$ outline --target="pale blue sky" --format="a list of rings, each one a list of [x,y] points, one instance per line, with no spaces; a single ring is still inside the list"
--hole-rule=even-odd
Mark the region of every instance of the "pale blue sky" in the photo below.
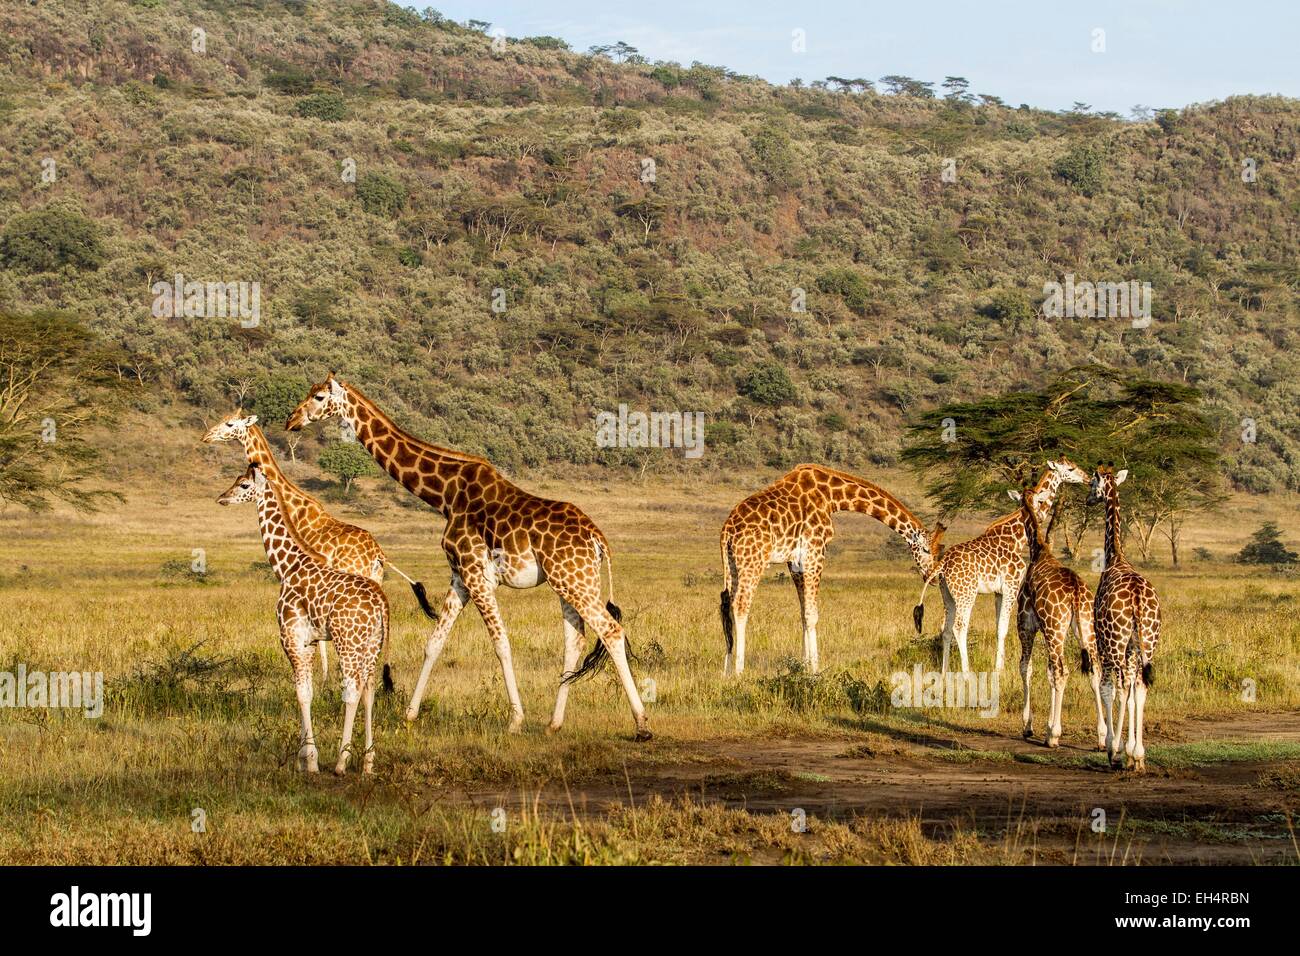
[[[517,37],[546,34],[562,37],[578,52],[594,45],[626,40],[651,60],[702,61],[783,84],[795,76],[810,81],[832,75],[873,79],[895,72],[938,83],[946,74],[968,77],[973,92],[999,95],[1011,105],[1026,104],[1051,109],[1067,109],[1077,100],[1126,115],[1135,103],[1156,107],[1181,106],[1243,93],[1300,95],[1300,3],[1295,0],[1092,0],[1072,3],[1025,0],[879,2],[875,0],[811,0],[799,3],[767,0],[639,0],[431,0],[437,10],[457,21],[485,20]],[[806,32],[807,51],[791,52],[791,36],[796,27]],[[1093,30],[1105,30],[1105,52],[1093,53]],[[405,0],[422,10],[427,0]]]

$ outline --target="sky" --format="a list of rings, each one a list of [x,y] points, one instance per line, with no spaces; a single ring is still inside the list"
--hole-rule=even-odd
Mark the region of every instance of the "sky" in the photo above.
[[[1076,101],[1126,116],[1133,106],[1178,107],[1244,93],[1300,95],[1300,2],[1290,0],[1091,0],[1082,3],[1053,0],[911,0],[808,0],[799,3],[758,0],[428,0],[444,15],[463,23],[470,18],[489,22],[510,36],[558,35],[580,53],[593,45],[626,41],[650,60],[699,61],[783,84],[796,77],[808,82],[830,76],[878,79],[892,73],[938,83],[951,74],[969,79],[971,92],[998,95],[1008,103],[1058,110],[1071,108]],[[805,50],[792,49],[795,30],[803,30]],[[427,0],[401,0],[422,10]]]

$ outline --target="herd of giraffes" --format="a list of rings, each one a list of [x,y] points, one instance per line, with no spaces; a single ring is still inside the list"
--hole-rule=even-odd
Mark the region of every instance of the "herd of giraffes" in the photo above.
[[[538,498],[514,485],[481,457],[430,444],[407,433],[355,387],[329,374],[291,413],[285,426],[292,432],[314,422],[338,418],[389,475],[445,517],[442,545],[450,566],[451,582],[439,610],[431,605],[422,584],[393,565],[369,531],[337,520],[281,472],[255,416],[236,412],[206,431],[203,442],[240,442],[247,469],[217,501],[223,504],[255,503],[265,552],[280,583],[277,616],[282,647],[291,665],[301,719],[298,769],[319,771],[311,714],[315,652],[319,648],[323,680],[327,673],[326,642],[335,646],[345,717],[335,774],[345,773],[351,752],[357,707],[364,701],[363,773],[374,772],[373,709],[378,666],[388,651],[389,607],[382,585],[386,566],[409,582],[422,609],[435,622],[405,717],[416,719],[432,670],[463,607],[472,601],[491,635],[509,699],[511,733],[522,729],[524,714],[496,590],[501,584],[522,590],[548,583],[559,597],[564,633],[564,661],[548,734],[561,730],[571,683],[610,659],[631,708],[637,741],[651,739],[645,708],[630,670],[621,613],[613,598],[612,552],[602,531],[574,504]],[[1128,718],[1124,754],[1138,771],[1145,768],[1142,722],[1160,630],[1160,606],[1153,587],[1123,558],[1118,487],[1128,474],[1100,464],[1091,475],[1064,458],[1049,463],[1037,484],[1009,494],[1020,506],[967,542],[942,549],[943,523],[930,530],[894,495],[861,477],[806,463],[736,505],[723,525],[720,541],[724,583],[720,608],[726,648],[724,675],[742,674],[747,625],[758,583],[769,564],[786,563],[801,606],[805,665],[817,671],[818,592],[836,512],[853,511],[871,516],[904,538],[924,583],[913,621],[921,632],[925,591],[937,581],[944,604],[942,671],[947,672],[951,643],[956,640],[962,672],[969,672],[967,636],[976,595],[993,593],[997,612],[996,668],[1001,671],[1013,600],[1016,608],[1024,694],[1023,735],[1033,736],[1030,689],[1032,645],[1039,630],[1045,639],[1051,695],[1045,743],[1058,747],[1066,677],[1065,643],[1072,632],[1079,643],[1083,673],[1089,674],[1097,711],[1097,740],[1113,767],[1123,767],[1118,745]],[[1064,483],[1090,484],[1089,503],[1106,506],[1104,566],[1094,599],[1083,579],[1054,558],[1049,541],[1056,496]],[[595,648],[582,658],[586,627],[596,634]],[[609,578],[607,599],[602,586],[602,565]]]

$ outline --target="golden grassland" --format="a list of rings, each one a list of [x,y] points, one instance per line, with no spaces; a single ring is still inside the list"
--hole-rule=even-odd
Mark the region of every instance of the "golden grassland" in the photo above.
[[[277,585],[266,568],[252,507],[220,508],[213,500],[235,468],[233,453],[206,481],[136,488],[124,505],[95,516],[0,514],[0,669],[95,670],[105,673],[107,707],[99,720],[54,711],[0,711],[0,862],[116,863],[503,862],[1036,862],[1052,826],[1015,816],[996,831],[955,817],[938,827],[905,802],[888,816],[809,811],[808,832],[794,832],[788,813],[746,807],[761,792],[786,792],[786,808],[825,777],[793,765],[764,776],[746,761],[775,741],[829,742],[870,754],[996,770],[1019,735],[1020,688],[1014,627],[1009,637],[1000,716],[989,719],[964,711],[896,711],[888,706],[889,675],[919,662],[936,669],[941,603],[929,596],[925,641],[910,626],[919,579],[884,529],[862,516],[841,515],[823,590],[820,637],[824,674],[812,680],[786,659],[800,652],[794,589],[772,568],[751,619],[749,672],[739,681],[722,680],[717,531],[729,506],[761,483],[532,481],[535,492],[576,501],[602,525],[614,546],[616,589],[643,680],[653,680],[652,743],[634,744],[627,705],[606,673],[574,688],[563,733],[544,735],[562,660],[559,601],[548,588],[501,594],[527,717],[524,734],[508,735],[499,667],[476,612],[463,613],[439,662],[419,721],[408,726],[401,716],[430,626],[399,578],[385,586],[393,609],[390,656],[399,689],[378,699],[376,777],[307,778],[295,772],[297,710],[273,619]],[[1180,731],[1197,718],[1295,711],[1300,703],[1300,579],[1214,560],[1148,569],[1164,603],[1166,625],[1148,709],[1149,759],[1157,773],[1231,761],[1268,762],[1266,785],[1295,794],[1300,745],[1286,740],[1192,741]],[[385,479],[369,479],[358,499],[331,507],[343,518],[371,527],[394,560],[423,579],[436,603],[448,581],[437,515],[408,507]],[[1193,530],[1183,553],[1204,545],[1222,560],[1265,518],[1294,513],[1291,500],[1242,499]],[[1092,700],[1074,655],[1064,723],[1067,747],[1024,757],[1078,774],[1097,772],[1101,757],[1087,751]],[[1065,861],[1133,861],[1151,830],[1192,823],[1135,819],[1122,835],[1054,834],[1058,843],[1086,843]],[[323,767],[337,753],[341,697],[332,671],[313,708]],[[982,597],[972,629],[973,668],[988,669],[993,656],[992,599]],[[705,781],[693,795],[646,785],[664,775]],[[1041,729],[1047,694],[1038,650],[1035,716]],[[905,478],[877,476],[909,501],[921,497]],[[955,750],[938,738],[970,733],[988,743]],[[207,574],[187,573],[195,548],[205,551]],[[979,527],[973,520],[949,531],[953,542]],[[495,808],[507,807],[505,832],[493,830]],[[205,833],[192,832],[195,808],[205,813]],[[1254,704],[1241,699],[1246,679],[1257,687]]]

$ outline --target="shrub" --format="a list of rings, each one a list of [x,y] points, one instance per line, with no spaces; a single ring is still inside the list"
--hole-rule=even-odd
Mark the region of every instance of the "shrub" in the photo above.
[[[795,387],[784,367],[774,362],[766,362],[753,367],[742,379],[738,385],[741,393],[757,403],[774,407],[789,404],[795,401],[797,394]]]
[[[345,492],[350,492],[354,479],[374,473],[376,469],[374,460],[362,445],[355,441],[338,441],[325,448],[320,454],[318,460],[319,467],[343,483]]]
[[[299,116],[327,121],[338,121],[344,119],[347,113],[347,107],[342,94],[330,92],[319,92],[306,97],[298,102],[296,109]]]
[[[840,295],[846,306],[855,312],[861,314],[865,312],[871,303],[871,287],[865,278],[855,270],[848,268],[832,268],[817,278],[816,283],[818,290],[824,293]]]
[[[1053,168],[1056,175],[1085,195],[1091,197],[1100,189],[1104,178],[1104,168],[1100,150],[1093,144],[1081,144],[1057,160]]]
[[[1005,288],[994,292],[988,305],[981,311],[990,318],[1013,323],[1030,320],[1034,317],[1035,311],[1028,297],[1022,290]]]
[[[380,173],[369,173],[357,178],[356,191],[364,209],[368,212],[376,215],[392,218],[404,207],[407,196],[406,187],[398,181]]]
[[[1271,521],[1263,524],[1251,537],[1251,541],[1235,556],[1238,563],[1261,565],[1288,565],[1300,562],[1300,555],[1286,548],[1281,541],[1281,533],[1276,523]]]
[[[105,257],[96,225],[78,211],[58,206],[52,206],[14,215],[6,224],[0,236],[0,264],[30,272],[49,272],[68,265],[80,270],[96,270],[104,261]]]
[[[761,128],[752,138],[751,145],[754,155],[754,168],[776,186],[794,186],[797,181],[797,165],[789,134],[783,129],[774,125],[768,125]]]

